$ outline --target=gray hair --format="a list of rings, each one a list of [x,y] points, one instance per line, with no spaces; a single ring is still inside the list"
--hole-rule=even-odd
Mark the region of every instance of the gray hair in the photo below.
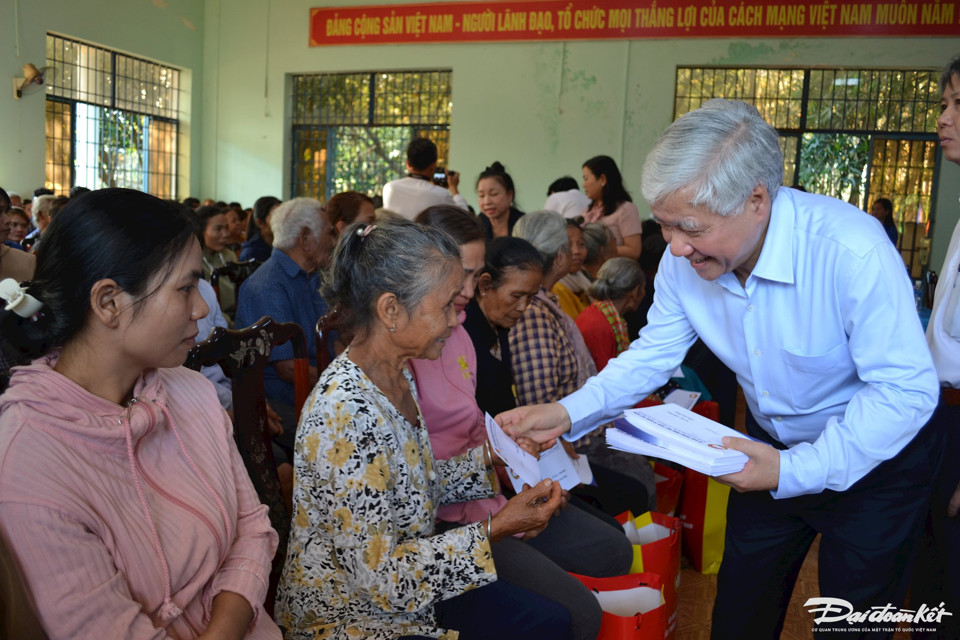
[[[340,326],[355,331],[369,329],[374,319],[376,302],[383,293],[394,293],[407,312],[414,310],[428,293],[435,288],[454,270],[462,270],[459,247],[452,238],[439,229],[427,227],[401,218],[371,225],[355,222],[341,234],[329,268],[324,277],[323,297],[332,308],[338,308],[341,315]]]
[[[753,190],[759,185],[765,186],[772,202],[783,179],[783,159],[777,131],[763,120],[755,107],[741,101],[714,99],[705,103],[698,109],[681,116],[662,133],[644,162],[641,186],[643,196],[653,208],[673,194],[686,188],[690,193],[689,205],[704,207],[721,216],[735,215],[741,211]]]
[[[567,233],[567,221],[561,214],[553,211],[537,211],[523,216],[517,221],[512,232],[512,236],[524,239],[531,243],[539,252],[543,258],[545,271],[549,271],[557,255],[561,252],[569,252],[569,237]]]
[[[273,247],[283,250],[288,250],[294,247],[301,229],[308,226],[315,238],[319,238],[323,230],[323,225],[328,224],[322,216],[322,205],[318,200],[301,197],[286,201],[277,206],[270,215],[270,226],[274,236]]]
[[[590,285],[588,292],[591,297],[598,300],[618,300],[627,294],[645,281],[645,274],[637,261],[633,259],[624,257],[615,257],[605,262],[601,267],[597,275],[597,279]]]
[[[48,217],[53,204],[56,199],[56,195],[45,194],[34,199],[32,206],[32,211],[35,223],[38,215],[42,213]]]
[[[606,226],[596,222],[585,224],[582,228],[583,239],[586,246],[586,255],[584,259],[584,263],[588,264],[596,261],[600,256],[602,251],[609,246],[610,241],[614,237],[612,231]]]

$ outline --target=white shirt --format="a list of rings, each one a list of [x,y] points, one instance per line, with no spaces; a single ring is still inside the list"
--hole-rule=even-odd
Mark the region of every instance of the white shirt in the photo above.
[[[394,212],[405,218],[412,220],[423,210],[433,205],[447,205],[456,206],[466,211],[469,207],[464,197],[459,194],[453,196],[449,190],[439,186],[427,179],[406,177],[388,182],[383,188],[383,198],[384,208]]]
[[[772,207],[771,219],[758,263],[742,288],[733,272],[710,282],[698,277],[688,260],[664,253],[657,277],[654,303],[639,339],[580,390],[561,400],[573,423],[569,438],[576,439],[665,383],[698,336],[737,376],[752,414],[769,434],[790,448],[780,452],[780,475],[776,498],[846,489],[883,461],[895,456],[925,424],[937,403],[938,385],[902,260],[880,226],[856,208],[834,199],[781,188]]]
[[[573,218],[583,215],[584,211],[590,206],[591,202],[589,198],[577,188],[562,192],[556,192],[548,196],[544,206],[544,210],[559,212],[564,218]]]
[[[957,273],[960,269],[960,222],[958,222],[953,232],[937,286],[926,336],[941,385],[960,389],[960,278]]]

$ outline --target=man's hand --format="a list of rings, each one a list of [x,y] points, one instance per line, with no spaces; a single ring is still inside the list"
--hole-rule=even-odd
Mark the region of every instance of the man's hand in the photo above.
[[[524,436],[540,443],[544,443],[556,438],[570,430],[571,422],[566,409],[558,403],[523,406],[500,414],[495,417],[496,421],[507,434],[516,439],[520,436]]]
[[[729,485],[739,492],[769,490],[775,490],[778,486],[779,480],[780,460],[779,451],[770,445],[743,438],[724,437],[722,441],[727,448],[743,452],[750,458],[744,467],[740,472],[716,477],[717,481]]]
[[[447,177],[448,189],[452,195],[459,195],[458,187],[460,179],[460,174],[461,173],[447,169],[446,172]]]
[[[268,431],[272,436],[278,436],[283,434],[283,425],[280,417],[272,408],[268,402],[265,403],[267,425]]]

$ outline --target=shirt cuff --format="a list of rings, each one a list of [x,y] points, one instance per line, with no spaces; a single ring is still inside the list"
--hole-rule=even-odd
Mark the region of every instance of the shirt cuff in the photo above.
[[[235,559],[226,563],[220,570],[204,594],[202,599],[205,622],[209,623],[212,611],[213,599],[222,592],[227,591],[237,594],[247,600],[253,611],[253,617],[248,628],[252,629],[257,624],[263,605],[267,590],[267,577],[262,574],[262,569],[256,561],[243,559]]]
[[[770,493],[774,499],[782,499],[796,497],[802,495],[821,493],[825,488],[826,475],[819,454],[812,444],[806,443],[800,443],[784,451],[780,451],[780,470],[778,488]]]

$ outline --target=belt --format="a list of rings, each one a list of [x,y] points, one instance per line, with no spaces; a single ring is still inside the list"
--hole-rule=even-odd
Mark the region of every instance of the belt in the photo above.
[[[941,394],[944,404],[951,406],[955,406],[960,405],[960,388],[941,387]]]

